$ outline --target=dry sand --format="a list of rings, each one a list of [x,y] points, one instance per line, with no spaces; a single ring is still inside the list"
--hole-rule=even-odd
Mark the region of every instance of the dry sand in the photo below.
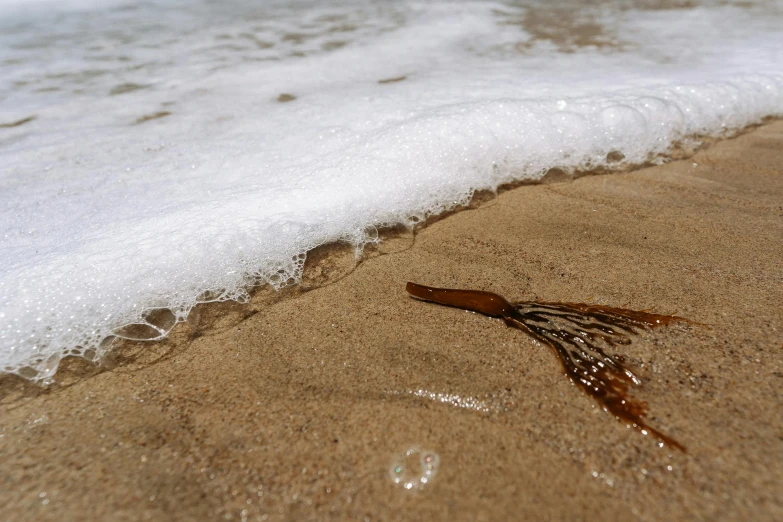
[[[0,503],[6,520],[783,520],[783,394],[783,122],[775,122],[705,149],[691,159],[629,173],[581,178],[571,183],[520,187],[477,209],[454,214],[420,231],[413,242],[404,236],[382,247],[392,254],[372,256],[342,278],[351,255],[323,251],[311,256],[305,288],[275,296],[259,291],[250,305],[208,305],[164,342],[120,346],[102,373],[74,360],[57,376],[60,384],[44,391],[7,377],[0,382]],[[650,423],[688,447],[687,453],[657,446],[655,441],[619,423],[566,380],[553,353],[498,320],[410,299],[403,289],[407,280],[433,285],[491,290],[513,299],[585,301],[678,314],[713,326],[675,326],[644,334],[621,352],[642,370],[645,385],[635,394],[650,402]],[[424,489],[407,490],[392,482],[388,469],[411,446],[429,450],[440,456],[438,472]]]

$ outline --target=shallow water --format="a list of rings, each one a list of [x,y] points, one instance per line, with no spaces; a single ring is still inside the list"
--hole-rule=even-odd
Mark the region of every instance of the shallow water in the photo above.
[[[373,227],[401,224],[409,226],[468,201],[475,190],[493,190],[503,183],[539,179],[554,167],[568,174],[578,170],[612,169],[665,160],[673,146],[701,136],[720,137],[783,111],[783,4],[777,2],[701,4],[609,2],[552,6],[537,2],[229,2],[105,2],[97,9],[92,3],[1,0],[0,5],[0,349],[0,369],[40,381],[50,378],[65,353],[100,358],[112,333],[131,323],[138,337],[160,338],[199,301],[245,299],[248,285],[269,283],[276,287],[298,282],[309,249],[340,240],[359,246],[378,240]]]

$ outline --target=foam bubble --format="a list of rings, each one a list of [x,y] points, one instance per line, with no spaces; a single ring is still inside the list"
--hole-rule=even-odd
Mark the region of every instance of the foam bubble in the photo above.
[[[440,456],[436,453],[430,450],[424,450],[416,446],[412,446],[405,451],[401,456],[393,460],[389,470],[389,476],[393,483],[399,485],[407,490],[412,490],[416,491],[424,489],[429,484],[431,484],[437,473],[440,465]]]
[[[783,112],[783,46],[780,4],[704,5],[674,10],[637,8],[620,3],[557,7],[535,2],[526,6],[501,2],[338,2],[325,6],[304,2],[108,2],[101,7],[78,2],[28,11],[0,1],[0,293],[0,370],[43,381],[51,377],[63,355],[80,354],[99,360],[113,336],[157,339],[186,317],[196,302],[246,298],[249,285],[269,283],[277,288],[300,281],[308,250],[338,240],[358,247],[379,241],[374,227],[410,225],[470,200],[472,193],[515,181],[540,178],[553,168],[564,173],[664,160],[672,145],[694,136],[719,136]]]

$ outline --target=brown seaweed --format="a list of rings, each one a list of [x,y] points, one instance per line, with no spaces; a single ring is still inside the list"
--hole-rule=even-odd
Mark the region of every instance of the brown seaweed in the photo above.
[[[142,116],[138,118],[134,121],[134,125],[144,123],[153,120],[162,118],[171,115],[171,111],[160,111],[158,112]]]
[[[408,77],[404,75],[404,76],[389,78],[378,80],[379,85],[380,84],[387,84],[400,82],[406,79]]]
[[[409,282],[406,287],[407,292],[414,297],[448,306],[456,307],[504,319],[507,325],[521,329],[538,341],[551,347],[559,358],[567,376],[587,394],[599,402],[604,409],[620,420],[629,423],[644,434],[651,434],[661,442],[683,451],[684,446],[648,425],[642,418],[647,414],[647,404],[628,395],[630,385],[640,385],[641,381],[624,363],[623,356],[607,354],[602,347],[631,344],[631,334],[686,319],[672,315],[665,315],[592,304],[544,302],[535,301],[512,303],[497,294],[481,291],[432,288]]]
[[[38,117],[34,115],[13,122],[7,123],[0,123],[0,128],[11,128],[20,126],[32,121]]]

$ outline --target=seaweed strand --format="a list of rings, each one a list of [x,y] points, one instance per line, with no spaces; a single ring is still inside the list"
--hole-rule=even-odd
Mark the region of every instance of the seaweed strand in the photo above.
[[[688,320],[678,316],[657,314],[647,311],[638,311],[599,305],[576,303],[538,302],[534,301],[511,303],[499,295],[482,291],[433,288],[409,282],[405,288],[410,295],[428,301],[481,313],[493,317],[503,318],[507,325],[520,329],[538,341],[552,348],[570,380],[617,418],[630,424],[645,435],[650,434],[663,443],[685,452],[684,446],[646,423],[643,418],[647,413],[647,404],[628,395],[631,385],[641,386],[640,378],[624,364],[623,356],[609,354],[603,349],[631,343],[631,336],[639,331]]]

